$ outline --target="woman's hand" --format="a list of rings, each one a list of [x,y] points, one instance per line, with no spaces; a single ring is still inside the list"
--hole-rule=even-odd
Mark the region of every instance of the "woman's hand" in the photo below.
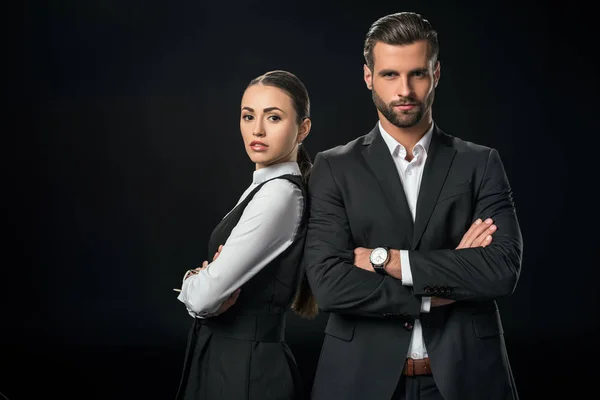
[[[212,317],[220,315],[226,311],[235,304],[238,298],[242,288],[238,288],[223,302],[217,311],[213,313],[206,316],[207,317]],[[208,261],[203,261],[202,266],[195,269],[190,270],[185,274],[184,280],[193,275],[196,275],[200,271],[208,267]],[[222,252],[223,245],[220,245],[212,260],[213,262],[219,257],[221,250]]]

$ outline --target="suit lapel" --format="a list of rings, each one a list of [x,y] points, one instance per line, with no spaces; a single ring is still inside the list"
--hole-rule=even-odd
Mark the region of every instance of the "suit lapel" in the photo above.
[[[413,237],[411,241],[413,250],[417,248],[422,235],[428,223],[446,178],[455,155],[456,151],[452,146],[451,138],[445,134],[435,125],[422,178],[418,196],[415,223]]]
[[[413,236],[413,223],[411,214],[397,169],[389,150],[379,131],[378,125],[365,137],[363,155],[368,167],[373,173],[379,184],[389,201],[392,212],[399,224],[402,224],[402,229],[406,239],[401,242],[409,244]]]

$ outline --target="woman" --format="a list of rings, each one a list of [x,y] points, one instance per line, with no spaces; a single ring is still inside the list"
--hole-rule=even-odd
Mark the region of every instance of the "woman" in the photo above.
[[[248,157],[256,164],[252,184],[243,194],[237,204],[212,232],[209,245],[209,254],[214,256],[210,265],[206,260],[199,269],[188,271],[185,275],[179,299],[195,319],[189,337],[182,378],[176,399],[233,399],[294,399],[302,397],[302,387],[295,361],[284,339],[284,314],[290,306],[301,316],[309,318],[316,316],[317,308],[300,265],[306,230],[307,214],[305,183],[312,166],[309,157],[301,144],[311,130],[309,96],[303,84],[295,75],[285,71],[271,71],[251,81],[242,97],[240,127]]]

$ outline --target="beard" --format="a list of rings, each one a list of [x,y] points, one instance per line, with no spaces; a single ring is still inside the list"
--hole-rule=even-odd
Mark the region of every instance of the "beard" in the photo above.
[[[372,93],[373,101],[376,107],[385,117],[389,122],[399,128],[409,128],[417,125],[422,119],[425,113],[430,109],[434,99],[435,89],[427,96],[422,103],[411,97],[404,97],[387,104],[379,96],[373,86]],[[407,104],[415,104],[414,108],[410,110],[401,110],[397,111],[392,107]]]

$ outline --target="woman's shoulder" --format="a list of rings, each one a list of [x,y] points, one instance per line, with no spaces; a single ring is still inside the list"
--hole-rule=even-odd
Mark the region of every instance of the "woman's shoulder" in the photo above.
[[[298,196],[302,196],[304,185],[301,176],[295,175],[283,175],[269,179],[263,184],[259,191],[264,195],[268,195],[287,196],[291,197]]]

